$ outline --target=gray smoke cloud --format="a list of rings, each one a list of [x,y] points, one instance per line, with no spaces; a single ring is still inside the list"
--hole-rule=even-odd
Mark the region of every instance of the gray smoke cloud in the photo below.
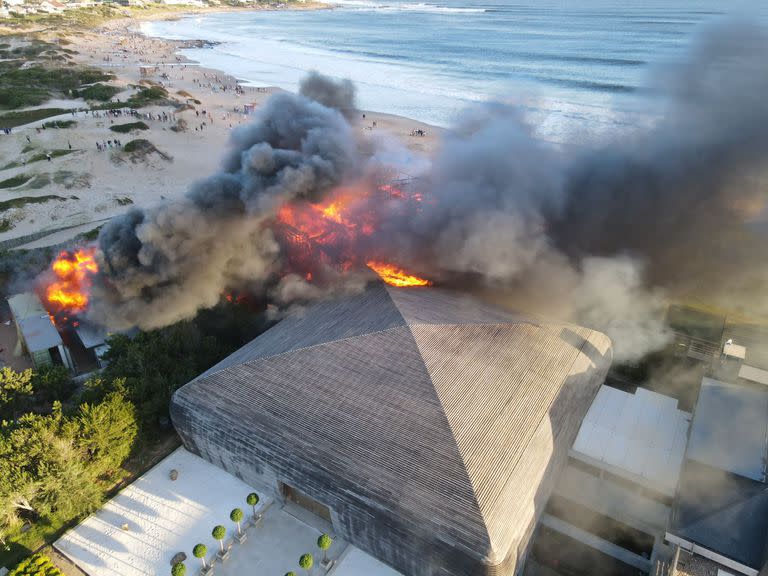
[[[109,222],[99,235],[100,280],[95,287],[90,312],[91,319],[113,328],[136,326],[146,329],[163,326],[194,315],[197,310],[215,305],[225,290],[264,284],[281,268],[280,250],[272,231],[264,223],[283,202],[296,199],[318,200],[329,190],[355,174],[361,165],[350,127],[339,110],[325,106],[302,95],[280,94],[271,98],[251,124],[235,130],[221,172],[195,184],[184,199],[175,203],[166,203],[147,210],[134,210]],[[315,78],[312,83],[315,95],[320,92],[321,79]],[[341,106],[353,106],[353,102],[339,97],[335,102]],[[339,94],[333,82],[329,81],[327,92]]]
[[[535,137],[536,127],[516,107],[497,103],[471,108],[448,135],[418,186],[426,199],[414,210],[393,210],[372,193],[362,211],[377,214],[378,230],[357,245],[360,258],[380,257],[414,270],[446,286],[469,289],[513,305],[606,331],[613,338],[617,360],[634,359],[667,343],[664,315],[667,298],[693,295],[763,313],[768,305],[762,296],[768,271],[764,229],[768,151],[768,71],[761,62],[768,49],[765,31],[749,24],[729,22],[706,32],[694,43],[686,60],[658,69],[652,77],[648,115],[656,121],[598,145],[551,145]],[[310,283],[291,264],[268,222],[282,203],[293,198],[317,202],[338,186],[382,170],[381,156],[369,157],[371,142],[361,143],[346,118],[354,113],[354,87],[312,74],[303,82],[301,95],[277,95],[264,107],[254,123],[235,132],[221,173],[196,184],[183,202],[130,213],[109,223],[100,236],[102,276],[91,315],[110,326],[134,324],[147,329],[172,322],[216,303],[223,291],[240,285],[266,294],[283,306],[361,287],[359,276],[337,274],[326,285]]]
[[[763,314],[768,308],[764,293],[768,260],[765,232],[755,222],[765,221],[766,171],[768,164],[768,101],[763,96],[768,88],[768,72],[761,61],[768,48],[765,30],[742,22],[729,22],[710,29],[696,40],[685,60],[656,70],[650,82],[657,108],[649,106],[648,115],[657,118],[651,127],[637,128],[599,146],[551,146],[534,137],[535,129],[514,107],[496,103],[471,110],[445,142],[427,183],[432,201],[411,217],[405,226],[399,221],[390,223],[379,245],[393,247],[391,257],[412,262],[433,277],[463,285],[474,278],[480,291],[493,293],[493,298],[602,329],[613,338],[618,360],[630,360],[663,346],[669,339],[664,323],[665,298],[693,296],[726,306]]]
[[[357,108],[355,103],[356,89],[353,83],[349,79],[333,80],[315,71],[311,71],[301,80],[299,93],[328,107],[338,110],[349,120],[357,116]]]

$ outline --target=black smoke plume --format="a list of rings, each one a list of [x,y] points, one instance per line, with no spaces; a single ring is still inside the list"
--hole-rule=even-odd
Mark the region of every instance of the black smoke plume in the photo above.
[[[360,250],[409,267],[442,284],[487,293],[494,298],[602,329],[613,337],[618,359],[635,358],[667,342],[662,313],[667,299],[694,296],[760,313],[768,311],[764,292],[768,259],[764,229],[768,151],[768,73],[762,61],[768,49],[765,30],[748,24],[728,22],[706,32],[694,43],[686,60],[658,69],[651,79],[650,126],[627,131],[597,145],[544,143],[534,135],[536,128],[517,107],[494,103],[469,110],[444,140],[441,149],[418,185],[428,201],[413,211],[389,211],[373,202],[367,209],[378,214],[378,230],[361,243]],[[146,328],[170,323],[216,303],[223,291],[239,285],[271,295],[281,303],[318,297],[327,292],[295,275],[285,275],[285,256],[266,222],[286,199],[322,200],[335,186],[364,177],[379,160],[369,157],[348,120],[354,116],[353,87],[314,74],[302,83],[301,95],[275,95],[251,125],[235,132],[222,172],[195,185],[183,201],[125,215],[106,226],[100,235],[102,278],[94,298],[93,317],[112,326],[137,325]],[[336,283],[345,284],[350,276],[337,276]]]

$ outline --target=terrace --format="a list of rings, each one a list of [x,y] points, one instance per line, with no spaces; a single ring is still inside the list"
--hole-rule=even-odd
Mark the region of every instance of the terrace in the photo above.
[[[196,574],[203,564],[191,554],[193,547],[200,542],[208,547],[207,561],[214,561],[214,572],[218,576],[252,573],[281,575],[292,570],[300,573],[298,558],[308,551],[315,557],[314,576],[327,573],[320,565],[322,554],[316,544],[323,523],[263,497],[256,509],[263,519],[255,526],[250,522],[253,512],[244,499],[254,489],[231,475],[185,450],[179,448],[56,542],[54,546],[90,576],[109,573],[117,576],[170,575],[172,558],[179,552],[185,552],[188,574]],[[336,539],[327,555],[336,562],[328,574],[344,576],[363,573],[372,576],[398,576],[397,572],[343,541]],[[220,545],[211,536],[212,528],[220,523],[228,529],[224,544],[230,553],[224,562],[215,557]],[[235,541],[236,528],[229,518],[229,512],[238,506],[246,514],[242,525],[247,537],[242,544]],[[176,480],[170,479],[173,469],[178,473]]]

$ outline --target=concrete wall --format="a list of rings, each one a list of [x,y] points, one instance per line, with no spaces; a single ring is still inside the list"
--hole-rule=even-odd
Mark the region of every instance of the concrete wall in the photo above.
[[[280,482],[293,486],[319,502],[328,506],[331,511],[333,527],[339,536],[408,576],[495,576],[511,574],[515,566],[514,558],[511,566],[487,566],[450,545],[435,538],[430,528],[403,509],[391,510],[379,508],[374,501],[358,494],[353,486],[340,485],[331,471],[324,470],[310,462],[297,462],[290,454],[278,451],[264,441],[248,435],[246,430],[226,430],[213,418],[172,402],[171,407],[172,420],[187,449],[231,473],[263,493],[267,493],[278,501],[284,500],[279,488]]]

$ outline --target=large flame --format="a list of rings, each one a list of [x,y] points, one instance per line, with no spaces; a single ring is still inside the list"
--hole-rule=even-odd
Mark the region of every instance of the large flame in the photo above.
[[[54,279],[45,288],[45,298],[49,312],[56,316],[60,314],[77,314],[87,310],[93,275],[98,272],[98,266],[95,259],[95,247],[87,247],[73,251],[61,251],[50,267]]]
[[[431,286],[432,282],[426,279],[407,273],[402,269],[394,265],[382,262],[372,261],[368,261],[366,265],[379,275],[384,282],[393,286],[402,287],[408,287]]]
[[[385,205],[387,210],[418,210],[422,199],[421,194],[407,193],[392,184],[375,187],[361,183],[354,186],[343,187],[333,191],[322,202],[314,204],[306,201],[296,201],[284,204],[278,211],[276,232],[286,248],[289,271],[304,277],[309,282],[322,277],[322,266],[329,266],[342,272],[366,266],[372,269],[386,282],[394,286],[423,286],[432,285],[429,281],[407,273],[393,264],[383,262],[377,254],[366,254],[363,247],[369,243],[363,241],[374,234],[378,224],[375,206],[380,208]]]

